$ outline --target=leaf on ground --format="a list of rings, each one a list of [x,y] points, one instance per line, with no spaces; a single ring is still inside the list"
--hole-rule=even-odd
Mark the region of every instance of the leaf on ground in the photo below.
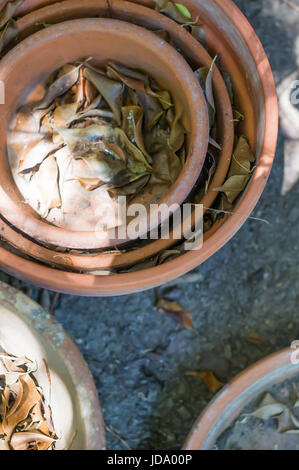
[[[169,316],[174,320],[186,328],[191,329],[193,328],[193,319],[191,314],[181,306],[178,302],[174,301],[170,301],[163,298],[159,298],[156,305],[157,310]]]
[[[207,388],[210,392],[215,393],[219,390],[224,386],[224,384],[216,378],[214,372],[210,371],[205,371],[201,372],[187,372],[186,375],[200,378],[203,380]]]

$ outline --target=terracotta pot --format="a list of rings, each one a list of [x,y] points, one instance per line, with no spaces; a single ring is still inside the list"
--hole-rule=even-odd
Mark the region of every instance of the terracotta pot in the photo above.
[[[114,18],[129,21],[139,25],[143,25],[152,30],[161,30],[168,31],[174,44],[196,69],[199,65],[210,66],[212,59],[202,46],[181,27],[164,16],[138,5],[122,1],[115,1],[111,3],[110,10],[106,10],[106,1],[87,0],[83,3],[75,0],[60,3],[59,14],[55,5],[43,8],[27,15],[18,21],[19,39],[22,40],[42,27],[42,23],[51,23],[86,16],[105,15],[110,14]],[[125,253],[120,252],[117,256],[108,253],[95,255],[71,254],[58,256],[54,251],[44,248],[14,232],[9,226],[3,227],[2,236],[14,246],[29,255],[49,264],[72,268],[82,271],[111,268],[118,268],[134,264],[153,256],[161,251],[169,248],[177,242],[172,231],[168,240],[154,240],[139,248],[129,250]],[[206,209],[211,206],[218,194],[214,189],[221,186],[225,179],[228,169],[232,152],[234,137],[234,130],[231,104],[225,84],[217,68],[215,68],[214,77],[214,84],[218,121],[217,126],[220,131],[217,139],[222,147],[219,157],[216,172],[212,180],[208,191],[201,202]]]
[[[294,350],[288,348],[265,358],[247,369],[239,375],[222,389],[204,411],[195,424],[184,446],[184,450],[211,450],[224,431],[229,428],[242,412],[246,406],[263,393],[268,391],[275,384],[297,377],[299,373],[299,364],[292,364],[291,357]]]
[[[17,9],[15,13],[14,17],[17,17],[22,16],[31,12],[32,11],[45,6],[48,5],[58,3],[63,0],[24,0],[24,1]],[[0,0],[0,10],[10,1],[8,0]]]
[[[147,208],[152,202],[164,204],[171,208],[173,204],[181,204],[190,193],[199,175],[206,156],[208,141],[208,116],[204,95],[190,68],[178,52],[151,32],[125,22],[98,18],[77,20],[50,27],[31,36],[13,49],[0,61],[0,79],[6,84],[5,93],[5,104],[1,106],[2,116],[0,127],[0,149],[4,171],[0,174],[0,211],[4,218],[17,228],[36,240],[57,246],[81,249],[93,249],[114,246],[124,243],[127,239],[112,239],[107,231],[98,232],[96,237],[94,231],[72,231],[53,226],[43,220],[27,205],[22,202],[22,197],[12,179],[6,159],[6,138],[9,122],[16,110],[37,83],[42,83],[52,72],[68,62],[73,62],[83,57],[92,57],[97,65],[112,60],[125,63],[129,67],[142,70],[152,76],[165,89],[169,90],[176,105],[183,104],[184,110],[183,121],[186,129],[190,131],[188,138],[188,153],[185,164],[177,180],[172,186],[170,191],[161,199],[161,190],[155,185],[153,192],[145,191],[131,202],[142,202]],[[147,231],[154,229],[155,225],[152,220],[148,220]],[[42,56],[47,57],[47,61],[39,60]],[[160,222],[164,221],[162,216]]]
[[[20,292],[0,281],[0,346],[9,353],[21,357],[25,356],[37,362],[38,370],[35,375],[47,398],[49,384],[43,360],[45,359],[50,372],[51,380],[51,397],[50,401],[56,432],[61,438],[56,446],[57,450],[62,450],[66,447],[75,450],[101,450],[105,448],[105,430],[102,413],[93,381],[87,366],[78,350],[70,338],[59,324],[35,302]]]
[[[238,230],[248,217],[255,206],[265,186],[272,166],[276,144],[278,125],[278,115],[276,93],[271,69],[264,51],[254,31],[246,19],[231,0],[187,0],[186,4],[192,11],[194,17],[199,16],[201,21],[206,27],[212,52],[221,51],[221,59],[225,69],[232,74],[235,88],[237,107],[246,114],[243,131],[250,138],[257,157],[258,165],[250,183],[233,215],[228,217],[225,222],[205,243],[201,250],[190,252],[161,266],[133,273],[105,277],[64,272],[43,266],[10,253],[4,249],[0,249],[0,262],[3,269],[12,274],[29,281],[57,291],[85,295],[115,295],[131,293],[155,287],[186,273],[202,263],[223,246]]]

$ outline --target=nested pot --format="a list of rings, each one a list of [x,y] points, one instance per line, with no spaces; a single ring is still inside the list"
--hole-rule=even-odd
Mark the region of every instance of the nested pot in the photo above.
[[[224,431],[230,427],[242,412],[247,405],[265,393],[269,393],[272,386],[276,384],[280,384],[288,380],[293,381],[298,380],[299,374],[299,366],[295,349],[288,348],[271,355],[261,360],[244,371],[224,387],[216,396],[203,412],[194,425],[184,445],[184,450],[212,450]]]
[[[58,21],[85,16],[93,16],[98,15],[105,16],[109,13],[114,18],[129,21],[152,30],[162,30],[168,32],[174,45],[188,61],[195,70],[200,66],[210,67],[212,59],[202,45],[177,24],[159,13],[129,2],[118,1],[111,4],[110,9],[106,9],[106,2],[91,0],[84,2],[72,1],[61,2],[58,15],[55,5],[44,8],[25,16],[18,21],[19,40],[24,39],[39,28],[42,23],[54,23]],[[6,227],[2,233],[5,238],[18,249],[42,261],[63,267],[69,267],[82,271],[119,268],[132,265],[145,259],[158,254],[161,250],[166,250],[177,242],[172,231],[169,238],[165,240],[161,239],[155,240],[138,247],[130,247],[124,252],[119,252],[116,257],[114,253],[95,254],[69,253],[62,256],[57,255],[54,250],[44,248],[30,240],[26,240],[17,233]],[[230,164],[234,138],[234,130],[232,110],[227,88],[219,71],[215,66],[214,75],[214,87],[217,115],[218,141],[222,148],[218,158],[217,168],[208,189],[201,202],[204,207],[204,212],[211,206],[218,193],[214,190],[223,184]],[[205,235],[205,240],[209,237],[210,233]]]
[[[221,55],[222,68],[231,74],[234,85],[236,106],[246,117],[241,130],[249,139],[257,160],[257,167],[243,195],[239,200],[233,214],[225,218],[224,223],[214,226],[210,237],[206,240],[202,249],[186,253],[178,258],[156,267],[142,270],[137,273],[118,274],[105,277],[100,276],[74,273],[55,270],[21,258],[1,248],[1,264],[5,270],[55,290],[86,295],[112,295],[138,291],[153,287],[179,276],[199,265],[225,244],[243,224],[253,209],[263,190],[269,175],[275,152],[278,122],[276,94],[271,70],[265,53],[252,28],[237,7],[229,0],[222,1],[218,0],[202,1],[189,0],[184,2],[195,18],[199,17],[200,22],[204,24],[211,56],[217,53]],[[115,15],[119,7],[118,3],[110,0],[109,5]],[[133,2],[149,7],[153,7],[152,2],[142,1]],[[30,7],[30,2],[24,2],[23,11]]]

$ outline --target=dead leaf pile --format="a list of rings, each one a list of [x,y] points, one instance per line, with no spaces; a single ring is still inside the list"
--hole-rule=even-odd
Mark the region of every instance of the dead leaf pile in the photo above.
[[[94,68],[88,60],[79,64],[67,64],[47,80],[43,97],[39,102],[22,106],[17,115],[9,139],[9,154],[15,179],[25,199],[40,215],[56,225],[61,218],[81,215],[83,209],[90,207],[90,214],[94,213],[97,207],[107,205],[107,215],[118,195],[133,197],[145,188],[158,184],[170,188],[178,177],[185,162],[185,148],[186,132],[181,120],[183,109],[175,105],[169,92],[161,88],[154,79],[139,71],[130,69],[119,63],[109,62],[105,69]]]
[[[0,358],[0,450],[48,450],[54,448],[57,438],[53,425],[51,408],[46,402],[43,394],[33,375],[35,367],[34,363],[25,357],[19,358],[5,353],[1,353]]]

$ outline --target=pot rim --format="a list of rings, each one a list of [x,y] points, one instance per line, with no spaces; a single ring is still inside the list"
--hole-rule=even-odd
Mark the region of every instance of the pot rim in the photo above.
[[[213,0],[223,11],[236,28],[240,29],[244,40],[259,70],[265,105],[265,132],[259,165],[247,190],[245,197],[239,206],[238,211],[234,213],[204,245],[203,249],[196,252],[189,252],[176,259],[157,267],[144,270],[137,273],[119,274],[106,277],[100,277],[93,275],[68,273],[36,264],[8,252],[4,249],[0,248],[0,264],[7,272],[17,275],[22,278],[56,291],[81,295],[96,296],[122,295],[150,289],[177,278],[198,266],[225,245],[243,225],[258,201],[270,174],[275,152],[278,133],[278,106],[275,86],[273,76],[269,62],[261,43],[252,27],[246,18],[236,5],[230,0]]]
[[[53,41],[61,41],[66,37],[76,34],[83,35],[92,33],[97,36],[111,34],[117,35],[118,39],[124,41],[130,38],[136,45],[140,54],[140,46],[141,42],[146,45],[145,52],[160,60],[160,63],[164,64],[165,76],[171,77],[173,87],[177,87],[179,95],[184,98],[184,107],[188,109],[191,131],[190,135],[189,148],[185,164],[178,178],[166,195],[159,201],[158,206],[166,204],[173,214],[173,204],[182,204],[191,191],[201,171],[206,155],[208,143],[209,127],[207,107],[203,92],[196,79],[189,65],[181,55],[166,42],[149,31],[133,24],[118,20],[105,18],[84,18],[63,22],[49,27],[34,34],[23,41],[5,55],[0,64],[0,71],[5,82],[12,73],[16,64],[23,64],[26,68],[24,55],[32,54],[42,46]],[[36,240],[57,246],[76,249],[94,249],[107,248],[122,245],[130,239],[110,239],[108,235],[103,241],[95,236],[95,231],[75,231],[63,229],[50,224],[40,217],[29,207],[24,213],[24,206],[10,196],[14,193],[8,185],[6,190],[1,185],[0,190],[1,212],[4,218],[17,228]],[[156,228],[156,223],[148,221],[147,232]],[[24,82],[21,88],[27,87],[28,83]],[[160,224],[165,220],[165,215],[161,219]]]
[[[272,354],[252,365],[239,374],[222,389],[212,400],[204,410],[193,426],[191,431],[183,447],[184,450],[208,450],[216,441],[223,431],[219,432],[217,429],[217,422],[220,421],[223,414],[228,411],[228,408],[233,407],[236,402],[248,389],[277,371],[276,375],[278,380],[279,372],[285,370],[291,373],[294,369],[299,371],[299,365],[293,365],[291,361],[291,355],[293,351],[290,347]]]
[[[84,402],[88,399],[89,409],[84,411],[88,414],[84,417],[85,437],[87,450],[104,450],[106,445],[105,440],[105,427],[102,412],[95,385],[89,369],[77,347],[71,338],[65,331],[59,323],[36,302],[15,288],[0,281],[0,299],[4,296],[5,299],[32,329],[36,330],[37,334],[45,341],[51,345],[62,358],[72,380],[77,392],[78,405],[82,411]],[[36,312],[42,312],[42,328],[37,326],[36,319]],[[64,340],[57,342],[58,337]]]

